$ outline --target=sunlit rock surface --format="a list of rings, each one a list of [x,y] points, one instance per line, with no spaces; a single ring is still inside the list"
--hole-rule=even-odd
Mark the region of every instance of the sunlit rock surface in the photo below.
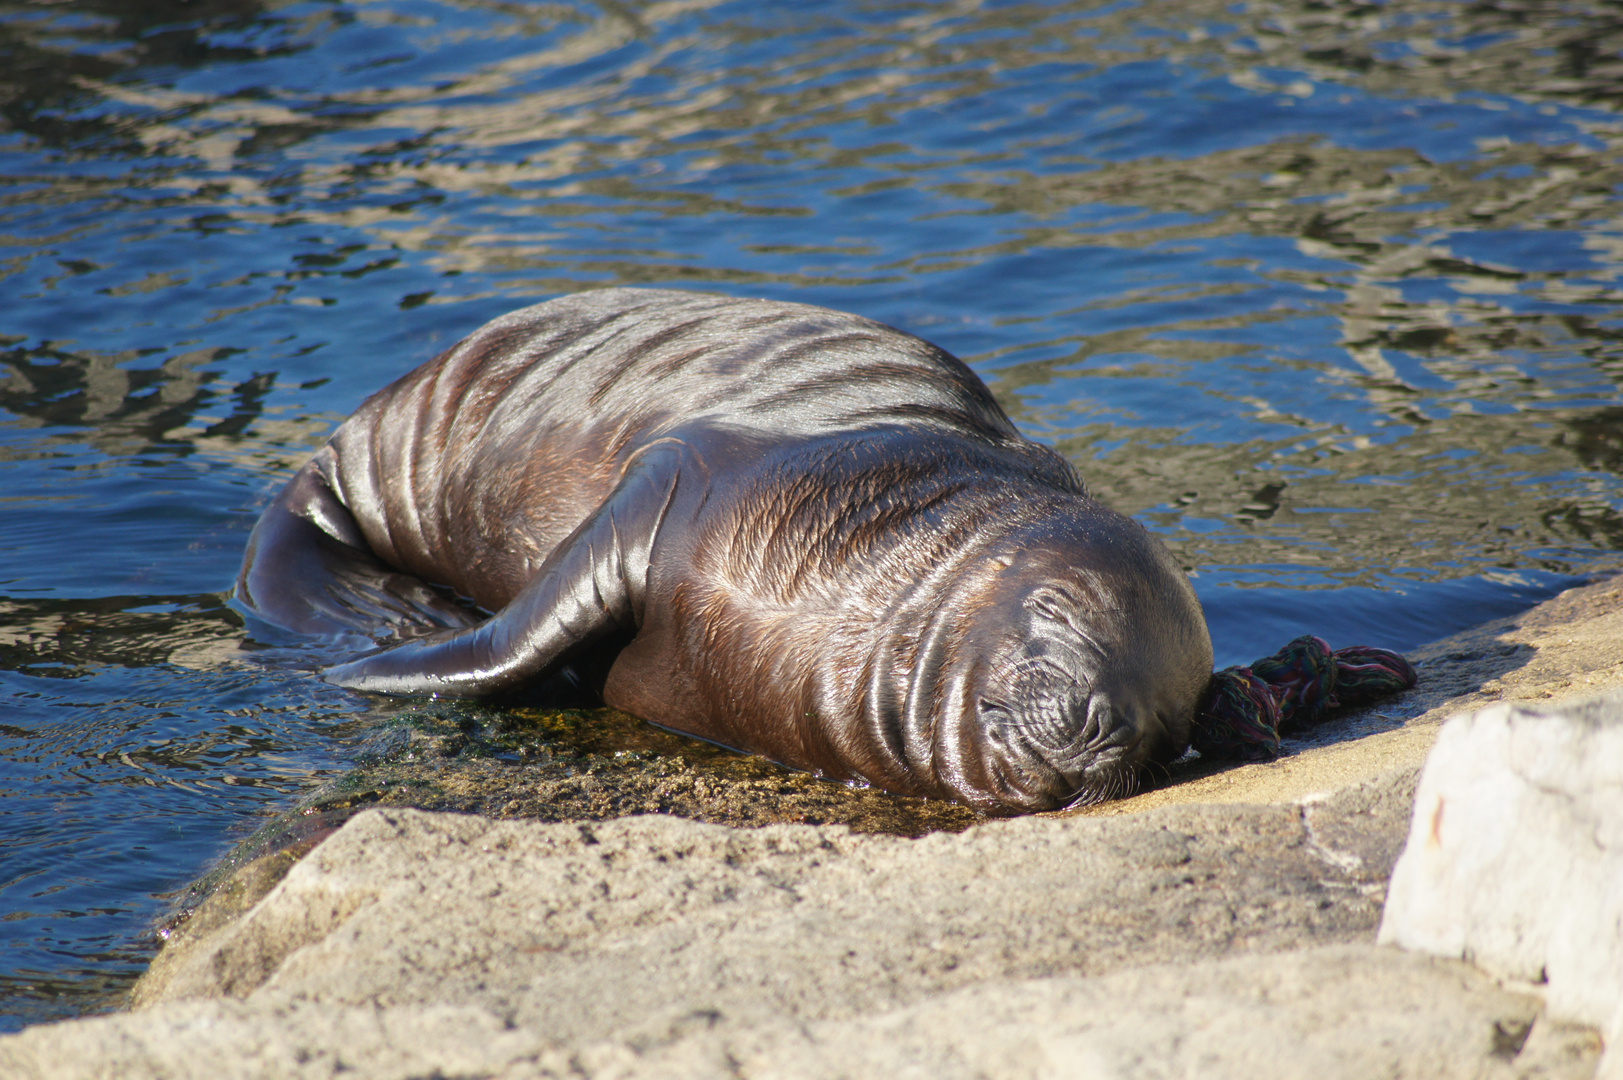
[[[1532,1044],[1540,1003],[1459,965],[1369,946],[1388,865],[1336,845],[1337,826],[1358,820],[1360,835],[1401,833],[1410,775],[1380,779],[1318,804],[1312,829],[1301,805],[1170,808],[1122,819],[1018,819],[910,841],[805,825],[738,830],[654,816],[587,825],[509,822],[408,810],[367,810],[314,850],[240,920],[202,925],[166,952],[139,991],[138,1012],[38,1028],[0,1042],[0,1073],[28,1076],[244,1076],[581,1075],[893,1076],[910,1068],[932,1076],[1157,1075],[1194,1069],[1217,1076],[1378,1075],[1409,1067],[1438,1076],[1532,1075],[1509,1067],[1529,1046],[1571,1076],[1588,1076],[1598,1044],[1586,1030],[1554,1029]]]
[[[1408,843],[1393,875],[1379,941],[1439,955],[1468,959],[1489,973],[1546,986],[1550,1013],[1593,1025],[1606,1025],[1623,1007],[1623,695],[1561,706],[1494,705],[1446,723],[1422,774]],[[1609,1050],[1607,1071],[1623,1076],[1623,1051]]]
[[[782,1015],[758,1019],[714,1008],[703,994],[628,1024],[613,1037],[561,1042],[489,1005],[330,1004],[301,999],[269,1007],[229,1000],[183,1002],[130,1017],[81,1021],[71,1046],[38,1030],[0,1043],[0,1066],[33,1077],[113,1075],[134,1080],[163,1077],[402,1078],[422,1076],[541,1077],[733,1077],[791,1078],[927,1076],[933,1078],[1182,1076],[1344,1080],[1403,1075],[1449,1078],[1582,1075],[1590,1067],[1581,1032],[1545,1034],[1541,1071],[1518,1070],[1510,1063],[1534,1050],[1537,999],[1501,989],[1469,966],[1365,946],[1330,947],[1280,955],[1136,968],[1096,979],[1054,978],[979,984],[890,1012],[848,1011],[837,1019],[796,1022]]]

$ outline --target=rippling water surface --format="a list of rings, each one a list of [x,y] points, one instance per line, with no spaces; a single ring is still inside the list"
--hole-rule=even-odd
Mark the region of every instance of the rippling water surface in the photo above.
[[[360,733],[389,712],[299,673],[245,664],[243,623],[224,602],[249,528],[271,492],[366,394],[504,310],[607,283],[675,285],[848,308],[928,337],[975,364],[1026,431],[1063,449],[1108,500],[1157,531],[1196,577],[1223,664],[1251,659],[1300,632],[1403,648],[1534,602],[1588,571],[1617,564],[1623,541],[1622,215],[1623,6],[1616,3],[1299,0],[1176,3],[839,3],[138,0],[0,1],[0,940],[0,1030],[102,1006],[144,966],[164,902],[270,812],[343,767]]]

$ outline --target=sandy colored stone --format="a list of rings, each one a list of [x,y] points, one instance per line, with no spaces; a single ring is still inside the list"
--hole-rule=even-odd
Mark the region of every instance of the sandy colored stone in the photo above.
[[[1179,807],[1128,819],[1015,819],[911,841],[826,827],[782,826],[743,831],[656,816],[584,825],[546,825],[392,809],[365,811],[305,858],[247,915],[156,964],[136,995],[141,1004],[214,997],[354,1004],[456,1002],[486,1006],[562,1041],[606,1037],[629,1017],[657,1014],[673,1000],[705,1000],[729,1012],[820,1019],[913,1002],[924,995],[990,979],[1102,973],[1129,965],[1369,939],[1379,918],[1380,893],[1407,823],[1408,780],[1399,776],[1318,806]]]
[[[83,1080],[90,1077],[124,1080],[235,1080],[239,1078],[282,1080],[343,1076],[353,1080],[496,1076],[517,1065],[560,1056],[532,1032],[514,1028],[490,1011],[464,1007],[335,1008],[302,1002],[261,1010],[232,1000],[183,1002],[135,1018],[125,1014],[76,1021],[63,1033],[60,1025],[40,1026],[0,1042],[0,1075],[19,1080]]]
[[[1623,1008],[1623,693],[1575,703],[1534,705],[1506,702],[1455,716],[1444,725],[1421,776],[1409,837],[1390,884],[1379,940],[1413,950],[1466,959],[1494,975],[1544,985],[1551,1016],[1604,1026]],[[1605,1069],[1615,1073],[1621,1053],[1609,1049]]]
[[[1355,1080],[1376,1076],[1487,1078],[1588,1076],[1594,1061],[1568,1033],[1548,1038],[1538,1062],[1525,1057],[1538,1023],[1538,999],[1498,987],[1466,965],[1364,945],[1136,968],[1097,978],[1068,977],[981,983],[894,1010],[860,1009],[838,1019],[806,1022],[727,1011],[700,997],[679,1002],[641,1023],[629,1019],[609,1037],[556,1042],[542,1025],[518,1020],[486,1005],[285,1003],[266,1008],[228,999],[165,1004],[147,1012],[77,1022],[34,1030],[0,1042],[0,1072],[32,1080],[103,1075],[139,1080],[164,1078],[401,1080],[429,1075],[522,1078],[744,1077],[749,1078],[903,1077],[960,1078],[1092,1077],[1151,1078],[1178,1076]]]
[[[1623,1080],[1623,1038],[1623,1004],[1620,1005],[1605,1029],[1604,1038],[1607,1051],[1595,1075],[1595,1080]]]
[[[1141,968],[1094,980],[1049,980],[971,988],[915,1007],[850,1023],[811,1026],[800,1039],[735,1037],[713,1064],[735,1061],[744,1076],[812,1078],[834,1076],[1007,1077],[1223,1077],[1358,1080],[1378,1076],[1503,1077],[1527,1074],[1514,1065],[1538,1014],[1537,1000],[1505,991],[1466,966],[1428,962],[1365,946],[1312,950],[1203,964]],[[659,1075],[661,1062],[642,1074]]]

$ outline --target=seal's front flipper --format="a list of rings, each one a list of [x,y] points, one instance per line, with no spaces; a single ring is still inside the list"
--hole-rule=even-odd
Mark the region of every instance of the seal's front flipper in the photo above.
[[[251,613],[287,630],[315,635],[359,632],[374,637],[391,632],[406,635],[422,631],[473,625],[480,615],[437,593],[420,580],[386,566],[370,551],[352,515],[328,486],[317,456],[282,491],[254,528],[234,594]]]
[[[669,454],[656,454],[657,462],[644,458],[594,515],[554,551],[514,599],[486,622],[467,629],[429,634],[325,671],[326,681],[354,689],[387,694],[433,694],[471,698],[512,690],[556,672],[584,647],[621,633],[634,632],[641,622],[651,547],[676,493],[678,471]]]

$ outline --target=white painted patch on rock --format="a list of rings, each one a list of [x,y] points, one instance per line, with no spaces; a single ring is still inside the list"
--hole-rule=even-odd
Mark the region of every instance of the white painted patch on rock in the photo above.
[[[1504,703],[1451,718],[1444,727],[1422,773],[1409,839],[1392,877],[1379,942],[1470,961],[1497,976],[1546,985],[1551,1015],[1611,1029],[1614,1041],[1599,1075],[1623,1079],[1623,1050],[1616,1049],[1617,1020],[1623,1007],[1623,694],[1553,708]]]

